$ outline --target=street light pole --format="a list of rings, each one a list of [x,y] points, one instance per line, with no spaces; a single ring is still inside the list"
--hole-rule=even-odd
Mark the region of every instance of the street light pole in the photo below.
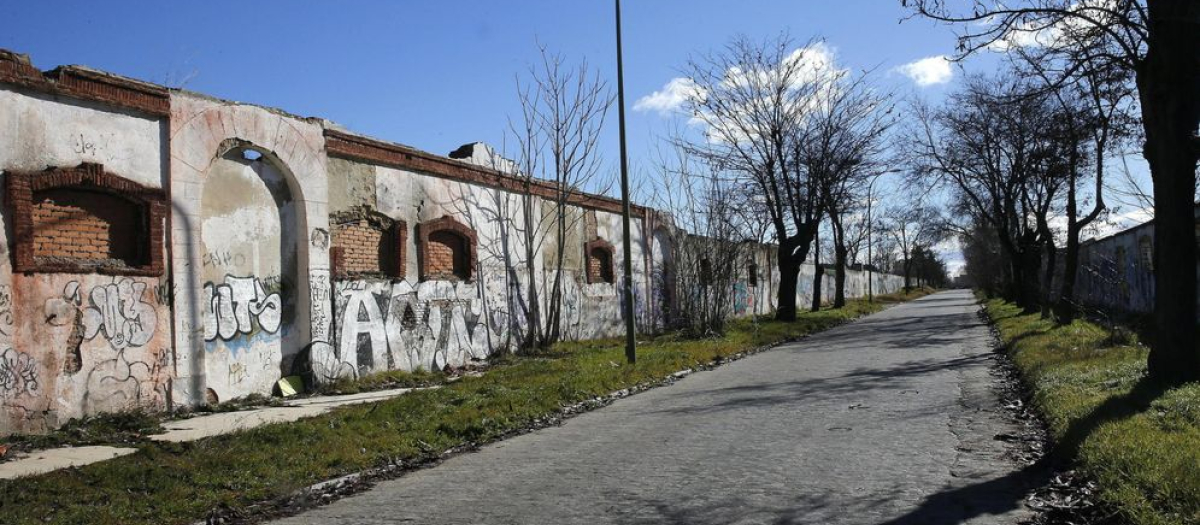
[[[872,204],[872,192],[874,183],[879,179],[877,175],[870,183],[868,187],[867,201],[867,214],[868,258],[867,262],[868,288],[868,302],[873,302],[873,257],[872,253],[873,239]]]
[[[626,343],[625,352],[628,364],[636,363],[636,350],[632,270],[632,240],[630,222],[630,203],[626,148],[625,109],[623,82],[623,64],[621,34],[621,23],[620,0],[615,0],[617,59],[617,79],[620,150],[620,166],[623,220],[623,252],[624,256],[623,273],[623,308],[625,313]]]

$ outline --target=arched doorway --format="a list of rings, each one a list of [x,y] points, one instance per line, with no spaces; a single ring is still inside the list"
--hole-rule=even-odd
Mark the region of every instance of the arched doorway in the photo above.
[[[203,285],[201,300],[204,329],[206,375],[209,393],[221,402],[255,393],[269,394],[275,382],[289,370],[295,354],[304,344],[295,328],[299,287],[297,251],[298,233],[297,207],[284,170],[273,159],[252,147],[234,146],[214,160],[204,176],[200,209],[201,281]]]

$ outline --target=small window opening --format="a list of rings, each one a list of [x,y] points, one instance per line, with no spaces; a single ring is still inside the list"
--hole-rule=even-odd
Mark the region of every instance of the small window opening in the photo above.
[[[589,256],[589,282],[594,283],[614,283],[614,272],[612,262],[612,255],[610,251],[604,247],[595,247],[591,249]]]
[[[452,231],[446,230],[439,230],[429,235],[426,255],[427,257],[428,275],[433,279],[451,279],[468,280],[471,274],[469,263],[469,251],[468,240]]]

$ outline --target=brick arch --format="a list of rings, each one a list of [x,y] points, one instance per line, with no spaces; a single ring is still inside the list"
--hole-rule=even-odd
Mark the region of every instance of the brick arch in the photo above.
[[[418,251],[421,280],[456,278],[452,275],[447,275],[443,268],[448,261],[435,260],[439,255],[432,252],[433,244],[438,241],[438,237],[449,234],[460,238],[463,242],[463,247],[468,280],[473,276],[477,261],[477,235],[474,230],[450,216],[446,216],[419,224],[417,228]]]
[[[614,249],[611,243],[598,237],[593,240],[585,243],[586,278],[588,283],[615,283],[615,264]]]

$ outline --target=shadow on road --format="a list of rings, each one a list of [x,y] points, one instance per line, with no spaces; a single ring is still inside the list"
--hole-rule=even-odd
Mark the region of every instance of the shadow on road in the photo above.
[[[938,372],[951,371],[985,362],[992,358],[988,354],[947,359],[931,359],[907,362],[901,365],[888,368],[859,369],[841,376],[826,378],[814,378],[778,383],[766,383],[681,392],[671,398],[695,402],[684,406],[663,408],[654,412],[666,414],[695,414],[788,404],[794,404],[798,401],[816,401],[842,397],[846,394],[874,389],[893,389],[903,394],[903,387],[912,386],[914,378]],[[703,403],[694,401],[703,398]]]

